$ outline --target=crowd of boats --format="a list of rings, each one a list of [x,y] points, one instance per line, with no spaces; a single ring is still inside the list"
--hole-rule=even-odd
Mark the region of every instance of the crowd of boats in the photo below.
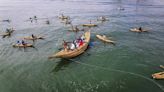
[[[65,58],[70,59],[68,58],[73,58],[85,52],[90,42],[91,32],[91,30],[79,29],[76,25],[75,28],[72,24],[69,16],[64,16],[62,13],[61,16],[57,17],[63,22],[61,23],[70,24],[72,28],[72,29],[68,31],[76,32],[83,31],[83,34],[78,38],[71,42],[66,42],[68,41],[63,40],[63,49],[62,49],[58,52],[48,57],[51,58]],[[22,48],[30,47],[34,47],[33,44],[27,43],[24,40],[33,40],[44,39],[44,37],[42,36],[37,36],[33,34],[31,36],[23,37],[23,40],[20,41],[17,41],[14,45],[13,43],[13,47],[20,47],[18,48],[24,47]],[[96,37],[100,40],[106,43],[110,43],[115,44],[115,42],[111,40],[105,35],[97,34]],[[5,33],[1,34],[2,38],[8,37],[12,36],[11,35],[15,30],[12,28],[8,28]],[[164,72],[159,72],[161,73],[156,73],[152,75],[153,78],[158,79],[164,79]],[[136,28],[130,29],[131,32],[135,32],[139,33],[144,32],[148,32],[148,30],[144,30],[143,28],[139,27],[140,28]],[[99,25],[95,24],[93,24],[90,20],[90,23],[86,24],[82,24],[83,27],[89,27],[87,28],[96,27]],[[102,16],[98,18],[97,21],[105,22],[110,20],[104,16]],[[36,23],[38,19],[37,16],[32,16],[34,17],[30,17],[28,21],[30,21],[32,24],[35,20]],[[0,22],[10,22],[12,21],[8,19],[7,20],[3,20]],[[46,20],[46,24],[50,24],[50,21],[48,20]]]

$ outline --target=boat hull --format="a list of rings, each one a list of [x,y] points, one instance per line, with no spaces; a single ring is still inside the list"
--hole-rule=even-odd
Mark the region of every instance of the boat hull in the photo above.
[[[81,26],[88,27],[96,27],[98,25],[94,24],[84,24]]]
[[[25,48],[28,47],[33,47],[33,45],[31,44],[21,45],[23,44],[14,44],[13,47]]]

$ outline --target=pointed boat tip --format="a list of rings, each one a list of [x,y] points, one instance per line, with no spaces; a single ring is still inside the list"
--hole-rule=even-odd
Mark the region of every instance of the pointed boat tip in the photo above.
[[[52,55],[47,58],[49,59],[58,58],[57,55]]]
[[[48,59],[52,59],[56,57],[54,56],[49,56]]]

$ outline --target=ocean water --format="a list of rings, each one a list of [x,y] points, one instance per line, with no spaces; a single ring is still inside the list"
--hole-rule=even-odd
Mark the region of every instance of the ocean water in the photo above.
[[[164,0],[0,0],[0,20],[5,19],[10,19],[11,23],[0,22],[0,33],[4,32],[6,28],[13,27],[16,31],[8,38],[0,38],[0,92],[164,92],[164,80],[156,80],[152,79],[151,74],[158,72],[163,71],[158,65],[164,65],[164,18]],[[48,59],[49,56],[59,51],[58,49],[61,48],[63,39],[71,41],[75,38],[76,34],[67,30],[71,28],[71,26],[62,24],[60,20],[56,17],[62,13],[69,16],[70,16],[73,24],[83,28],[79,25],[89,22],[90,19],[94,23],[98,24],[98,27],[91,29],[91,42],[95,45],[90,48],[83,54],[75,58],[69,60],[63,59]],[[21,49],[12,47],[12,44],[26,36],[33,34],[46,36],[44,40],[39,40],[34,42],[30,41],[26,41],[34,44],[36,48],[31,48]],[[105,44],[96,38],[95,34],[104,34],[116,42],[117,45]],[[145,29],[149,30],[149,33],[133,33],[128,30],[132,28],[141,26]],[[102,23],[95,20],[100,16],[106,16],[111,20]],[[30,23],[27,19],[36,15],[39,19],[36,23]],[[45,24],[46,19],[50,20],[50,25]],[[126,10],[118,10],[121,6]],[[83,33],[81,32],[77,34]]]

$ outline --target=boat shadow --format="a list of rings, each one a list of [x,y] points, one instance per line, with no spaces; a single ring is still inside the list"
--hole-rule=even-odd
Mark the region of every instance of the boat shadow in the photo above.
[[[67,59],[61,59],[58,63],[57,61],[57,65],[55,65],[55,66],[51,72],[51,73],[55,73],[61,71],[61,70],[65,70],[66,67],[68,67],[68,65],[74,61]]]

